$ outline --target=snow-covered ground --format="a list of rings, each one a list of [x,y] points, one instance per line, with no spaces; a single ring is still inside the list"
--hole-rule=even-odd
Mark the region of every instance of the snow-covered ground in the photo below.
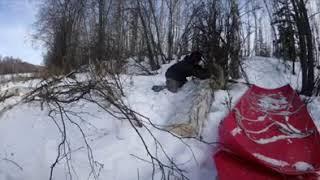
[[[19,104],[3,113],[2,109],[19,101],[22,97],[13,97],[0,104],[0,180],[39,180],[48,179],[50,171],[50,166],[54,161],[57,154],[57,147],[61,140],[60,133],[53,121],[48,115],[49,110],[45,108],[41,110],[40,105],[36,103]],[[98,179],[127,180],[135,179],[148,180],[152,178],[152,166],[140,138],[128,122],[115,119],[94,104],[82,101],[64,108],[74,112],[73,120],[79,123],[84,129],[95,159],[103,165]],[[126,101],[132,109],[149,118],[154,124],[167,125],[178,113],[184,113],[184,107],[192,103],[189,97],[193,94],[197,86],[197,82],[190,81],[175,95],[166,90],[156,93],[151,90],[152,86],[166,83],[164,74],[169,65],[164,65],[156,76],[135,76],[123,75]],[[183,142],[167,133],[152,129],[154,135],[162,145],[167,154],[175,161],[191,180],[210,180],[216,178],[216,171],[211,155],[217,149],[215,144],[205,144],[193,139],[187,139]],[[277,60],[269,58],[254,57],[245,61],[244,68],[251,83],[268,88],[273,88],[285,85],[289,83],[295,88],[299,88],[300,81],[299,74],[295,76],[291,75],[289,70]],[[215,99],[211,108],[206,126],[203,132],[203,139],[208,142],[216,142],[218,138],[218,125],[228,111],[228,99],[231,98],[233,106],[247,89],[246,85],[239,83],[230,85],[230,91],[221,90],[215,91]],[[78,129],[70,124],[66,124],[67,132],[72,153],[71,160],[71,172],[74,179],[88,179],[90,171],[86,148],[84,148],[84,141]],[[313,98],[308,108],[318,127],[320,127],[320,98]],[[16,87],[28,88],[34,86],[39,80],[31,80],[33,81],[14,83],[10,82],[0,85],[0,92]],[[153,139],[144,128],[140,131],[146,141],[150,151],[157,154],[160,159],[167,162],[160,150],[155,148]],[[67,170],[69,166],[62,161],[57,165],[53,176],[55,180],[68,179]],[[161,179],[161,173],[156,166],[155,179]]]
[[[12,74],[0,75],[0,83],[4,83],[12,81],[16,81],[20,79],[20,80],[23,79],[31,78],[35,75],[32,73],[20,73],[18,74]]]

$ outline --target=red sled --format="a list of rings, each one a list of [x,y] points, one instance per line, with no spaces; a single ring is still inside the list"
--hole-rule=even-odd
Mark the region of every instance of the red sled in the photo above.
[[[302,175],[287,175],[281,174],[266,168],[264,166],[260,166],[249,161],[241,159],[241,158],[231,153],[224,151],[220,151],[214,155],[214,159],[218,173],[218,180],[233,180],[237,179],[244,180],[317,180],[317,175],[310,174]]]
[[[320,169],[320,136],[314,123],[308,112],[306,107],[296,92],[288,85],[275,89],[265,89],[254,85],[249,88],[226,118],[221,123],[219,129],[220,140],[224,148],[249,162],[260,165],[266,168],[284,175],[297,175],[314,174]],[[217,161],[219,167],[223,161]]]

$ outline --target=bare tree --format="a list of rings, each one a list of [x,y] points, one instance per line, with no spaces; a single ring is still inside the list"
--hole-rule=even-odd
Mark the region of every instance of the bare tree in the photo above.
[[[68,72],[72,67],[77,66],[82,62],[81,53],[79,53],[81,46],[79,42],[80,38],[81,28],[79,28],[84,16],[84,8],[85,4],[84,0],[80,1],[69,0],[67,1],[47,1],[42,3],[39,14],[39,18],[36,24],[38,31],[36,35],[35,33],[35,38],[39,39],[44,42],[48,49],[48,53],[45,57],[45,64],[46,64],[61,70],[64,72]]]

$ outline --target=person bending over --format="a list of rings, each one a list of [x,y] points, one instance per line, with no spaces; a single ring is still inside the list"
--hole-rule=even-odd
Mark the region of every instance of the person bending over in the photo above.
[[[169,67],[165,74],[166,80],[166,88],[171,92],[176,93],[180,87],[181,88],[187,81],[187,77],[194,76],[200,79],[206,79],[210,77],[210,74],[208,70],[204,68],[202,68],[199,64],[202,58],[202,54],[197,51],[193,51],[190,55],[186,56],[183,60]]]

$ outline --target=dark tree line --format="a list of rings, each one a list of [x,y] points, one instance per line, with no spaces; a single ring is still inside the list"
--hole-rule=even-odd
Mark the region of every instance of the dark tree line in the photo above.
[[[8,74],[23,73],[27,73],[38,72],[41,68],[38,66],[33,65],[26,62],[23,62],[21,59],[7,56],[3,57],[0,56],[0,74]]]

